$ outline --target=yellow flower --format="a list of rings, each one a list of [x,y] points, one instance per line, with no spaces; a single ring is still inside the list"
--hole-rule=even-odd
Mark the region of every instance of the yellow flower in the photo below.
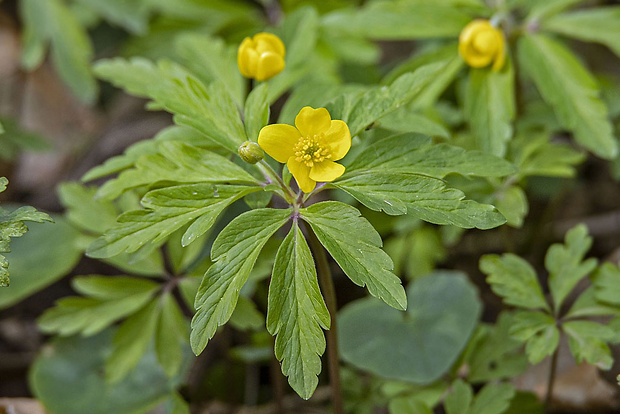
[[[265,126],[259,133],[258,143],[268,154],[279,162],[286,164],[303,192],[308,193],[314,190],[317,182],[330,182],[341,176],[345,170],[344,166],[335,162],[343,158],[349,151],[351,144],[351,135],[347,124],[340,120],[332,120],[328,111],[324,108],[314,109],[310,107],[304,107],[295,118],[295,127],[284,124],[277,124]]]
[[[487,20],[478,19],[471,22],[461,31],[459,38],[459,53],[468,65],[475,68],[481,68],[493,64],[492,69],[499,70],[503,67],[506,59],[505,42],[502,31],[495,27]]]
[[[246,37],[239,46],[237,60],[239,69],[242,75],[247,78],[254,78],[259,81],[267,80],[279,74],[285,68],[285,48],[283,42],[275,35],[268,33],[258,33],[252,38]]]

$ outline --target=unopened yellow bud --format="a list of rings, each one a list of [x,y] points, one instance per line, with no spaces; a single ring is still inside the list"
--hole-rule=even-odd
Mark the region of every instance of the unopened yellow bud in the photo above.
[[[241,158],[246,162],[251,164],[255,164],[260,161],[264,158],[264,152],[258,144],[250,141],[246,141],[239,147],[238,152]]]
[[[471,22],[462,30],[459,39],[459,52],[461,56],[468,65],[475,68],[480,68],[492,65],[492,70],[500,70],[504,65],[506,57],[505,46],[505,40],[502,31],[494,26],[487,20],[478,19]]]
[[[242,75],[247,78],[253,78],[259,81],[267,80],[279,74],[285,68],[285,48],[283,42],[275,35],[268,33],[258,33],[253,38],[248,37],[243,40],[238,49],[238,53],[237,60],[239,69]]]

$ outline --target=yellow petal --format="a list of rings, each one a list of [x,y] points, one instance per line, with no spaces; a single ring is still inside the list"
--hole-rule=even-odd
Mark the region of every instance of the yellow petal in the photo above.
[[[472,45],[468,45],[465,53],[462,53],[462,57],[469,66],[476,68],[481,68],[489,65],[493,60],[494,54],[480,54],[475,51]]]
[[[258,61],[257,69],[255,74],[255,78],[259,81],[267,80],[277,75],[284,69],[285,65],[284,59],[279,55],[275,53],[271,52],[266,52],[261,55]]]
[[[461,32],[459,36],[459,46],[462,44],[470,44],[473,40],[480,32],[488,30],[494,27],[486,20],[478,19],[473,21],[466,25]]]
[[[327,132],[331,125],[331,118],[327,109],[323,108],[314,109],[310,107],[303,107],[295,119],[295,125],[303,137],[317,135],[323,132]]]
[[[351,146],[351,138],[350,131],[346,123],[340,120],[331,120],[331,126],[325,134],[325,142],[330,148],[332,157],[330,158],[335,161],[343,158],[348,152]]]
[[[327,160],[320,163],[317,163],[311,168],[309,176],[312,180],[319,182],[330,182],[341,176],[345,171],[345,167],[342,165],[329,160]]]
[[[314,189],[316,185],[316,181],[309,177],[310,167],[308,167],[303,163],[296,161],[294,155],[288,159],[287,166],[289,170],[295,179],[300,189],[305,193],[310,193]]]
[[[497,49],[499,41],[496,31],[487,30],[480,33],[474,38],[472,44],[474,49],[480,54],[493,54]]]
[[[254,43],[250,38],[246,38],[239,47],[238,52],[237,60],[239,69],[242,75],[247,78],[253,78],[256,72],[259,59],[259,55],[253,48]]]
[[[504,42],[503,34],[500,34],[501,38],[501,42],[500,42],[496,57],[495,56],[495,61],[492,67],[492,70],[497,71],[501,70],[504,67],[506,59],[505,40]]]
[[[279,55],[283,58],[285,57],[285,47],[283,43],[279,37],[273,34],[269,33],[262,32],[255,35],[253,39],[257,44],[256,50],[261,54],[268,51],[273,52]]]
[[[293,149],[300,137],[299,131],[295,127],[284,124],[274,124],[263,127],[259,133],[258,140],[258,144],[273,158],[282,163],[287,162],[294,153]]]

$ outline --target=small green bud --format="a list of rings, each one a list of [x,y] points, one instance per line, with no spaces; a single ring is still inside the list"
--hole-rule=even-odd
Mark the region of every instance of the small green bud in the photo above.
[[[238,152],[241,158],[246,162],[251,164],[255,164],[264,158],[264,152],[258,144],[250,141],[246,141],[239,147]]]

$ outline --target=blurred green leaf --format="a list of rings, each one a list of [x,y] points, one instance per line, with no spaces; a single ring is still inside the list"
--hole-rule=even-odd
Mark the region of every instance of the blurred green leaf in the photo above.
[[[250,299],[243,296],[240,296],[229,322],[235,328],[241,330],[246,330],[251,329],[255,330],[265,327],[265,317],[257,308],[254,302]]]
[[[541,308],[541,309],[550,310],[549,305],[545,299],[535,271],[525,260],[511,253],[508,253],[501,256],[495,255],[486,255],[481,258],[480,263],[480,270],[487,275],[487,282],[498,296],[502,297],[505,303],[515,306],[532,309]]]
[[[595,269],[597,264],[597,260],[593,258],[588,259],[584,261],[584,257],[592,245],[592,238],[588,236],[587,226],[580,224],[566,233],[564,245],[560,244],[554,244],[548,250],[545,259],[545,266],[549,273],[548,283],[553,298],[555,311],[558,312],[568,295],[580,280]]]
[[[511,61],[509,57],[501,71],[496,71],[488,68],[484,69],[470,69],[465,100],[465,111],[470,122],[471,128],[475,138],[477,149],[502,157],[506,152],[507,142],[511,139],[513,132],[512,122],[515,116],[515,108],[514,73]]]
[[[322,329],[330,329],[330,316],[320,291],[317,279],[317,275],[312,254],[298,225],[294,221],[293,226],[279,248],[276,256],[272,278],[270,283],[267,322],[267,328],[272,335],[276,336],[275,345],[275,356],[282,364],[282,373],[287,377],[291,386],[302,398],[307,399],[311,397],[318,384],[318,376],[321,371],[321,356],[325,350],[325,339]]]
[[[112,343],[112,354],[106,359],[105,368],[105,375],[106,381],[113,383],[117,383],[135,368],[146,352],[147,348],[152,341],[156,331],[158,319],[161,312],[161,308],[158,304],[156,300],[153,300],[137,312],[127,318],[119,327],[114,336]]]
[[[289,220],[291,211],[287,209],[255,209],[242,214],[231,221],[217,237],[212,247],[211,254],[213,264],[205,274],[196,296],[195,307],[197,311],[192,320],[192,330],[190,338],[190,343],[195,354],[201,353],[218,328],[229,320],[237,303],[240,290],[247,280],[259,254],[265,244],[272,235]]]
[[[508,188],[497,194],[494,203],[498,210],[506,219],[508,225],[519,228],[523,225],[523,221],[529,210],[529,206],[526,195],[522,188],[515,185]]]
[[[185,360],[184,367],[174,379],[168,379],[157,364],[154,352],[148,349],[136,367],[125,379],[116,384],[107,383],[102,375],[105,359],[110,354],[113,331],[108,330],[96,336],[84,338],[82,337],[56,338],[48,345],[47,352],[42,352],[35,361],[29,373],[29,380],[32,391],[50,414],[133,414],[146,412],[154,408],[171,394],[187,371],[189,359]]]
[[[620,269],[611,263],[607,262],[601,265],[593,275],[593,280],[595,291],[595,296],[598,301],[611,305],[620,306]]]
[[[159,284],[148,280],[125,277],[95,276],[85,276],[73,278],[74,289],[88,297],[68,297],[59,299],[53,308],[47,309],[38,320],[38,324],[41,330],[48,333],[56,333],[63,336],[73,335],[79,333],[85,336],[90,336],[100,332],[115,322],[141,309],[153,296],[159,287]]]
[[[566,144],[550,141],[550,133],[542,132],[527,131],[516,136],[510,143],[510,157],[519,168],[518,177],[537,176],[566,177],[572,177],[576,175],[575,165],[582,163],[586,159],[585,154],[577,150]]]
[[[54,224],[29,224],[29,234],[24,237],[13,240],[11,244],[11,252],[5,255],[10,262],[10,270],[12,277],[11,286],[6,289],[0,289],[0,309],[8,307],[41,290],[69,273],[78,262],[82,254],[81,249],[77,247],[76,243],[79,233],[60,216],[53,215]],[[2,188],[2,181],[0,177],[0,191]]]
[[[543,360],[546,356],[551,355],[558,348],[560,334],[555,320],[551,315],[536,311],[519,311],[515,313],[512,327],[510,329],[510,334],[521,341],[526,343],[526,353],[531,364],[536,364]]]
[[[359,286],[366,286],[372,295],[381,299],[393,308],[401,310],[406,309],[407,299],[399,278],[392,273],[393,263],[389,256],[381,249],[382,243],[381,237],[365,218],[361,217],[359,210],[343,203],[331,201],[314,204],[300,211],[301,217],[310,224],[319,240],[351,280]]]
[[[602,158],[610,159],[615,158],[618,152],[618,145],[614,137],[606,106],[599,97],[599,91],[595,80],[588,70],[580,63],[572,52],[554,39],[543,34],[530,34],[520,38],[518,45],[519,59],[525,70],[534,81],[544,99],[552,106],[563,126],[572,132],[578,142]]]
[[[595,365],[600,369],[607,370],[612,367],[614,360],[610,350],[606,343],[612,340],[615,335],[614,330],[604,325],[590,321],[568,321],[562,325],[563,330],[568,336],[570,349],[578,364],[584,362]]]
[[[168,377],[172,378],[178,373],[181,368],[183,360],[183,346],[187,347],[189,334],[189,323],[185,318],[176,300],[172,294],[168,292],[161,296],[159,305],[161,308],[155,334],[155,348],[158,362],[161,366]]]
[[[81,4],[89,7],[108,21],[114,24],[119,25],[133,34],[138,35],[145,35],[148,30],[148,26],[152,5],[147,1],[106,0],[76,0]]]
[[[615,53],[620,56],[620,6],[601,7],[576,11],[568,13],[556,15],[544,21],[542,27],[544,29],[584,41],[601,43],[607,46]]]
[[[438,379],[450,369],[465,346],[477,323],[481,310],[481,305],[476,290],[463,275],[435,275],[420,279],[408,287],[409,308],[406,314],[393,309],[372,298],[358,300],[344,307],[339,314],[339,334],[342,357],[345,361],[357,367],[387,378],[399,379],[417,384],[428,384]]]
[[[453,385],[453,392],[447,396],[445,402],[447,414],[502,414],[510,407],[510,400],[515,396],[515,389],[513,385],[505,383],[497,384],[489,383],[482,388],[474,398],[472,386],[458,379]]]
[[[251,91],[246,101],[245,107],[244,122],[247,136],[249,140],[256,142],[261,128],[268,124],[270,112],[269,102],[267,101],[268,95],[268,83],[263,83]]]

